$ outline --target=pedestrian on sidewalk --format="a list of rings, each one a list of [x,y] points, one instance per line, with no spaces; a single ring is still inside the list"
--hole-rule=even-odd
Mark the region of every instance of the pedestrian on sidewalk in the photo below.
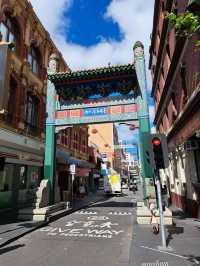
[[[157,216],[159,212],[156,207],[153,201],[152,200],[151,195],[150,195],[146,198],[147,200],[147,205],[151,213],[151,218],[150,222],[152,226],[153,230],[154,235],[155,234],[158,234],[159,232],[159,224],[157,218]]]
[[[86,193],[85,186],[81,183],[79,187],[79,191],[80,195],[81,198],[85,196]]]

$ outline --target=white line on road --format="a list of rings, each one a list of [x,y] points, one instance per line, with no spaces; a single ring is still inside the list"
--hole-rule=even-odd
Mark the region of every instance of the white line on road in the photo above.
[[[190,258],[184,256],[173,253],[167,252],[168,251],[163,251],[151,248],[150,247],[140,246],[140,247],[151,250],[158,252],[167,254],[173,256],[180,257],[178,258],[186,259],[186,260]]]
[[[188,259],[192,260],[196,265],[200,265],[200,263],[197,259],[193,258],[190,259],[191,258],[187,257],[173,253],[167,252],[168,251],[163,251],[151,248],[150,247],[140,246],[140,247],[151,250],[162,253],[168,254],[172,256],[175,256],[186,260],[190,260]]]

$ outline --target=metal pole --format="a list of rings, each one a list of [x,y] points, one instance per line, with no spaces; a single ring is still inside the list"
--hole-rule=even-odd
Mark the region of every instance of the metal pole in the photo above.
[[[161,188],[160,181],[158,173],[156,173],[156,182],[157,188],[158,202],[159,206],[160,222],[161,233],[162,241],[162,247],[165,248],[166,248],[166,236],[165,232],[164,219],[163,209],[162,205],[161,192]]]
[[[74,174],[71,174],[72,180],[72,184],[71,182],[72,186],[72,201],[71,208],[73,208],[73,184],[74,178]]]

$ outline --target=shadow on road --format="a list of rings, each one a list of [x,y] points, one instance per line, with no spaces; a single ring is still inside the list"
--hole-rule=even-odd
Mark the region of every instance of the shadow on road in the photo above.
[[[191,266],[195,266],[200,265],[200,256],[188,255],[184,255],[182,256],[186,257],[189,262],[192,262]]]
[[[25,244],[20,244],[16,245],[3,248],[0,249],[0,255],[2,255],[3,254],[11,251],[25,246]]]
[[[168,235],[166,241],[167,246],[168,246],[170,242],[173,238],[173,235],[183,234],[184,232],[184,227],[169,226],[167,227]]]
[[[127,207],[132,208],[136,206],[136,203],[128,202],[122,202],[111,201],[107,202],[102,202],[94,204],[92,207]]]

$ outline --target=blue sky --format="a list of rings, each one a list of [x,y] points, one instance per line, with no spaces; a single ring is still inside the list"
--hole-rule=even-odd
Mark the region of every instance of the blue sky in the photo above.
[[[72,70],[93,68],[107,66],[109,62],[111,65],[133,63],[133,53],[132,48],[134,43],[138,40],[142,41],[145,47],[146,61],[146,66],[148,66],[149,55],[150,35],[152,30],[153,12],[154,0],[140,1],[142,0],[52,0],[48,0],[48,6],[46,0],[29,0],[32,4],[35,11],[45,27],[49,32],[54,42],[63,55],[67,63]],[[119,132],[120,138],[128,140],[130,142],[138,138],[136,132],[135,134],[125,126],[121,126]],[[151,87],[151,82],[150,73],[147,68],[148,95],[150,95]],[[152,121],[154,116],[152,99],[149,99],[150,107],[150,116]]]
[[[122,41],[123,35],[120,31],[118,24],[113,22],[110,18],[104,18],[104,14],[106,13],[106,9],[111,1],[109,0],[94,1],[88,0],[76,0],[71,6],[65,14],[65,15],[70,21],[70,26],[66,33],[66,37],[70,42],[85,46],[89,46],[96,45],[100,41],[110,39],[117,41]]]

